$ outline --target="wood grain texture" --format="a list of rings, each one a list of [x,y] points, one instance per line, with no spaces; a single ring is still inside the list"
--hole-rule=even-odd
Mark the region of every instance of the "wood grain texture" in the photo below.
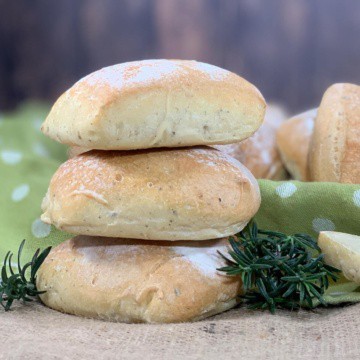
[[[293,112],[317,106],[325,89],[331,84],[337,82],[359,83],[360,48],[358,38],[360,31],[360,2],[356,0],[304,0],[298,1],[276,0],[121,0],[61,0],[20,0],[14,1],[0,0],[0,109],[12,108],[21,101],[30,97],[53,100],[79,78],[92,71],[107,65],[131,60],[149,58],[172,58],[195,59],[215,64],[239,73],[259,87],[267,99],[283,103]]]

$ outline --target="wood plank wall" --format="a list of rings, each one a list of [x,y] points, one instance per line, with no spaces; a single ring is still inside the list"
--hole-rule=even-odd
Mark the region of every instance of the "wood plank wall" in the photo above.
[[[360,0],[354,0],[60,0],[0,0],[0,109],[9,109],[28,98],[38,98],[52,101],[76,80],[94,70],[113,63],[146,58],[185,58],[201,60],[227,68],[240,74],[258,86],[267,99],[285,104],[293,112],[305,109],[318,104],[325,89],[332,83],[342,81],[360,83]]]

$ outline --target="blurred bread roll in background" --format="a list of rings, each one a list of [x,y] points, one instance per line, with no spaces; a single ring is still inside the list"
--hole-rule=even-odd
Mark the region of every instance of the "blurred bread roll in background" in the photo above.
[[[237,143],[225,145],[215,145],[214,147],[226,153],[239,161],[248,168],[255,178],[260,179],[282,180],[286,178],[286,172],[276,145],[276,131],[278,128],[286,118],[286,111],[281,106],[273,104],[268,104],[267,107],[264,122],[257,132],[249,138]]]
[[[308,158],[309,148],[314,126],[315,119],[317,114],[317,108],[315,108],[294,116],[280,125],[277,131],[277,137],[276,135],[277,144],[283,163],[293,178],[300,181],[309,181]]]
[[[318,112],[315,124],[314,131],[310,145],[309,160],[309,164],[310,176],[312,181],[334,182],[360,184],[360,87],[353,84],[334,84],[325,91]]]
[[[37,289],[45,292],[40,299],[48,306],[56,310],[82,316],[122,322],[162,323],[192,321],[201,319],[216,314],[234,307],[238,301],[238,295],[242,293],[239,277],[229,277],[220,273],[216,270],[226,264],[217,251],[227,254],[227,239],[197,242],[163,242],[78,236],[59,245],[52,250],[39,270],[37,276]]]
[[[92,151],[81,154],[62,164],[53,177],[42,206],[43,211],[42,220],[70,233],[98,236],[161,240],[202,240],[225,237],[239,232],[256,213],[260,205],[260,194],[258,185],[252,174],[237,160],[215,149],[208,147],[195,147],[191,148],[159,149],[136,151]]]
[[[42,131],[51,138],[67,145],[106,150],[127,150],[160,147],[173,147],[230,143],[242,140],[252,135],[262,124],[265,112],[265,101],[258,89],[240,76],[218,67],[200,62],[180,60],[146,60],[125,63],[107,67],[90,74],[77,82],[57,100],[42,126]]]

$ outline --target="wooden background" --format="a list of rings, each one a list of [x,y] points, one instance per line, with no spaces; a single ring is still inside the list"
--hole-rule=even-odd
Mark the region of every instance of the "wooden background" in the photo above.
[[[125,61],[148,58],[185,58],[201,60],[233,70],[257,85],[267,99],[285,104],[292,111],[299,111],[318,104],[326,87],[335,82],[349,82],[360,83],[360,0],[11,0],[0,0],[0,109],[11,109],[24,99],[33,98],[53,100],[76,80],[90,72],[104,66]]]

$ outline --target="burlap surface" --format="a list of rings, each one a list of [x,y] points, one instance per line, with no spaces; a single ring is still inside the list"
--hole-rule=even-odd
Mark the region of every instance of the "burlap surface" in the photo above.
[[[182,359],[214,359],[218,360],[233,359],[319,359],[323,360],[336,359],[360,359],[360,305],[317,310],[313,312],[304,311],[298,312],[278,311],[277,315],[273,316],[266,312],[254,311],[243,309],[232,310],[200,322],[164,325],[124,324],[111,323],[62,314],[49,309],[39,304],[32,304],[28,306],[15,306],[13,311],[6,313],[0,312],[0,336],[1,340],[0,359]]]

